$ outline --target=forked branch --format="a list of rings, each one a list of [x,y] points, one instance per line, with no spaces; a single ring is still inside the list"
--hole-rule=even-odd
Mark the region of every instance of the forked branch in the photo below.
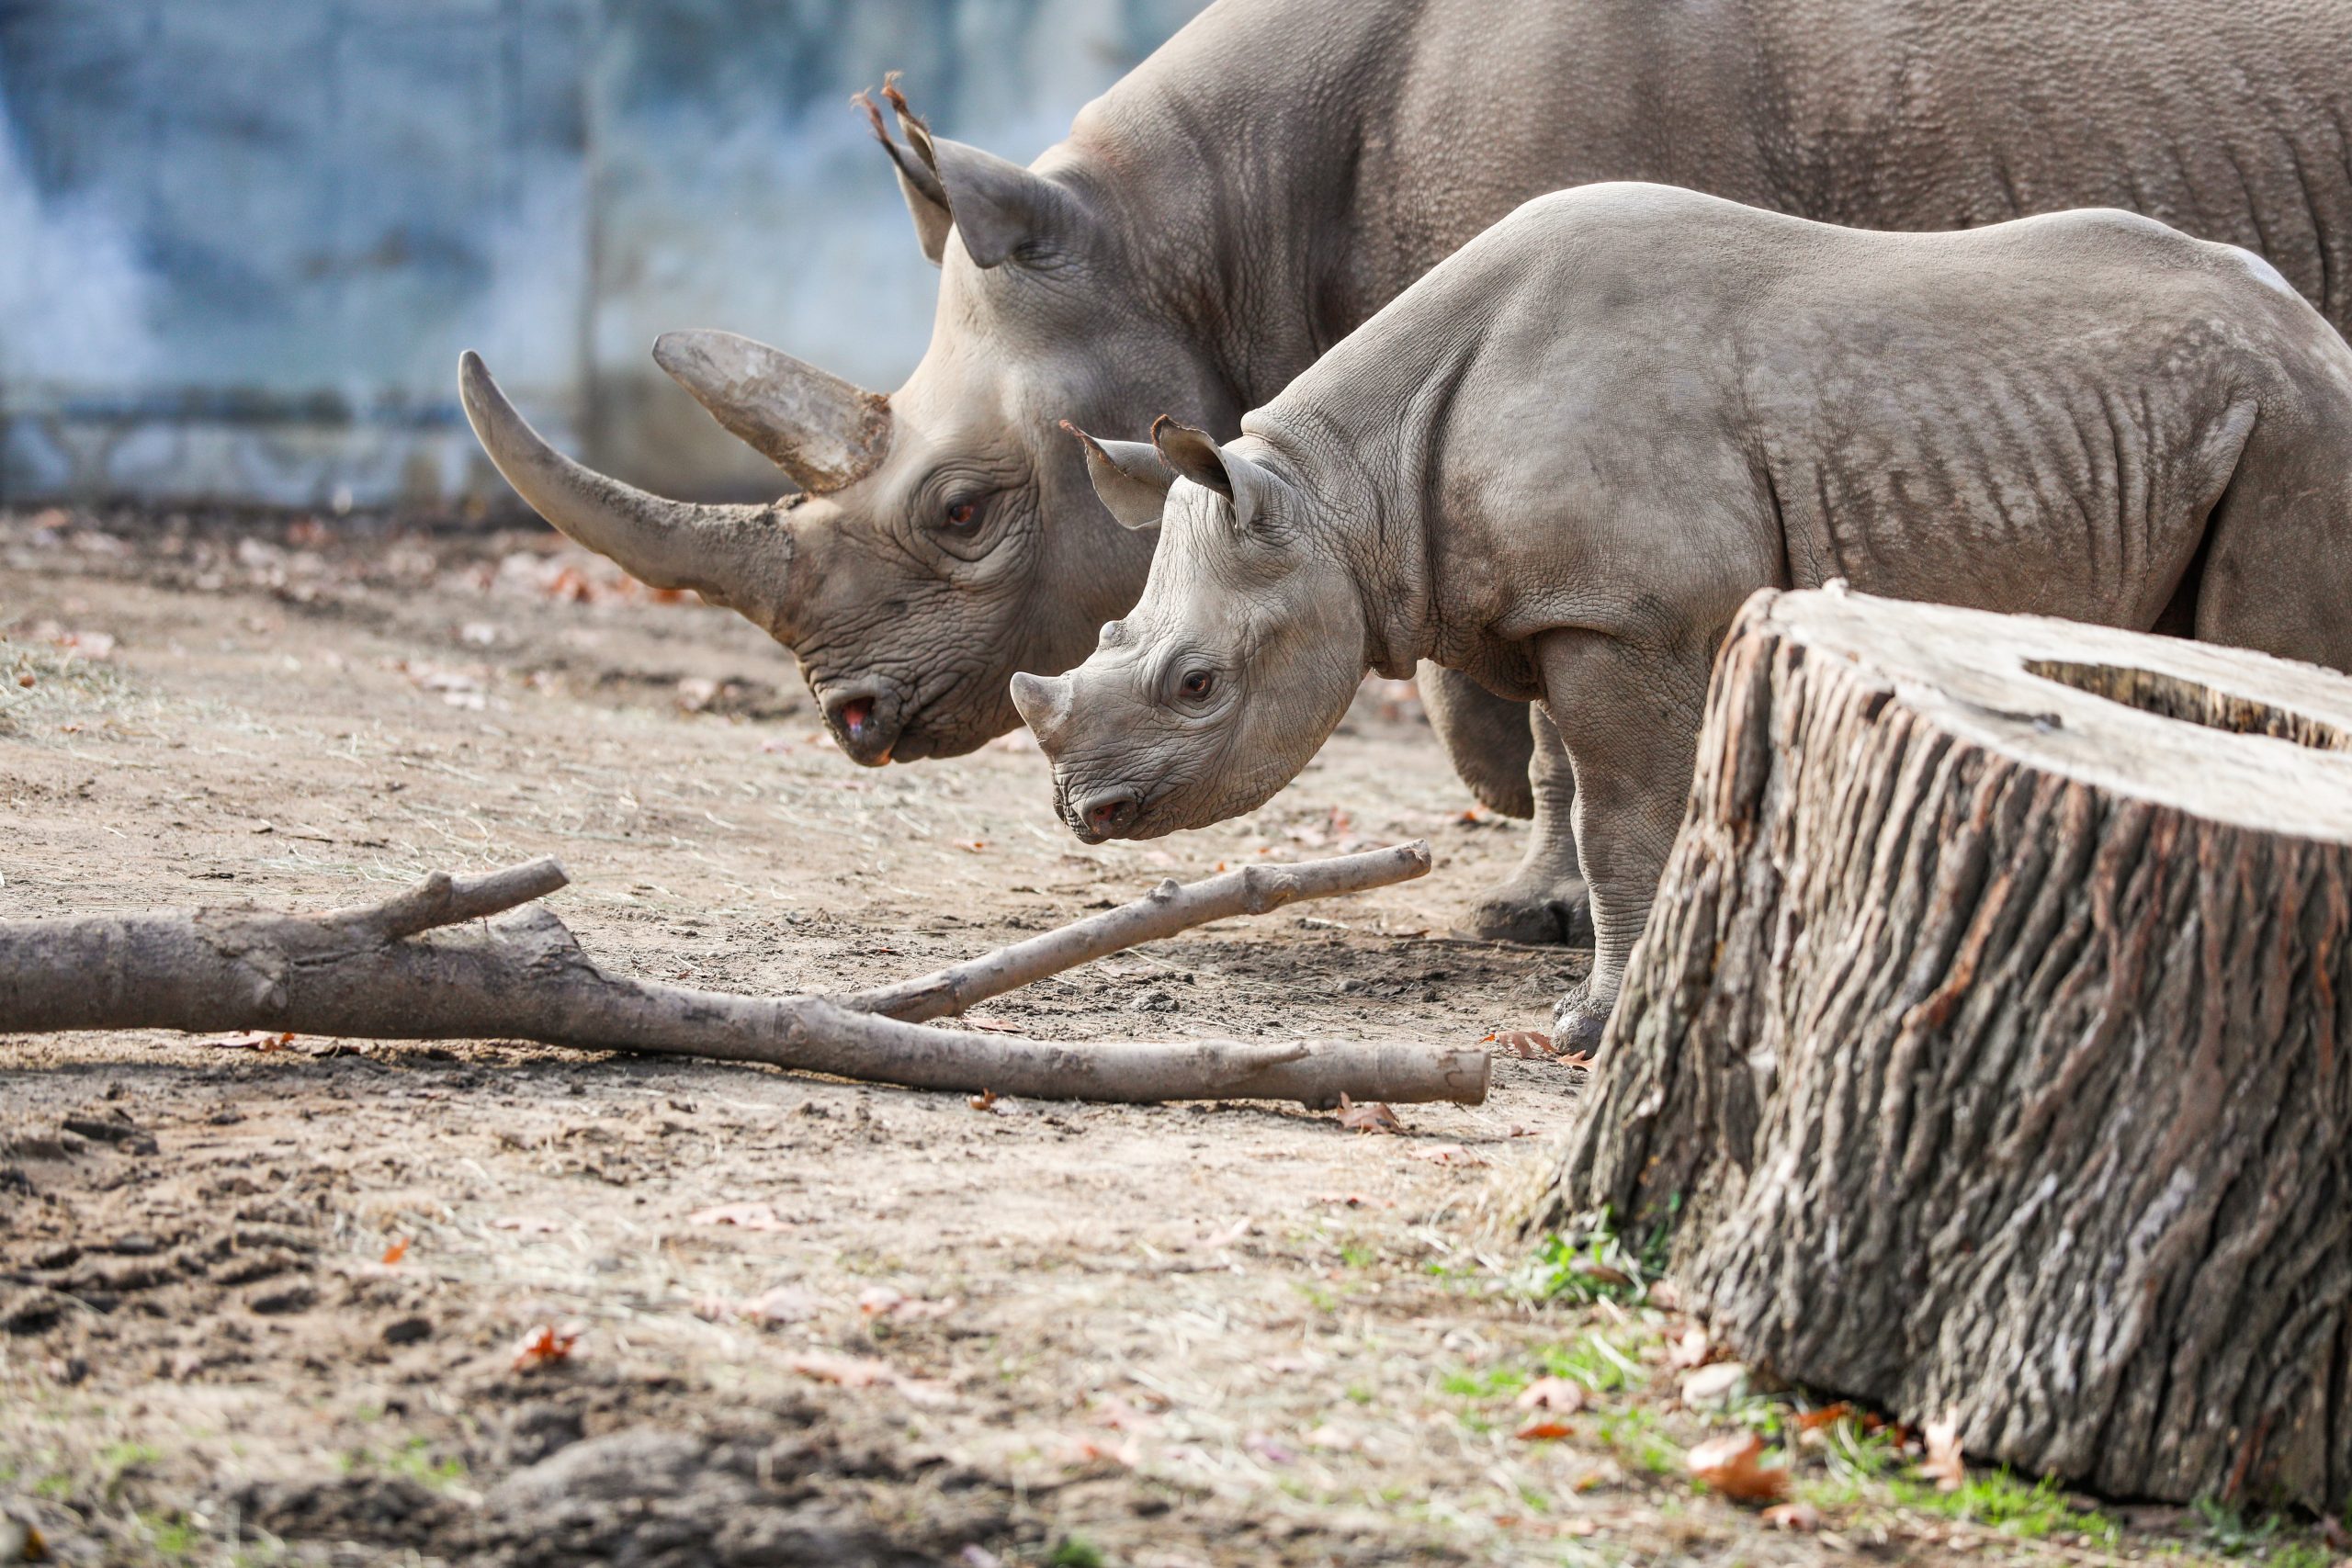
[[[1488,1066],[1483,1050],[1317,1043],[1061,1043],[928,1027],[921,1022],[1131,944],[1220,918],[1401,881],[1428,871],[1429,849],[1419,843],[1300,865],[1251,867],[1186,886],[1168,882],[1145,898],[910,982],[844,997],[750,998],[607,975],[588,959],[560,918],[532,902],[567,881],[551,858],[469,878],[439,873],[384,903],[308,918],[218,909],[0,922],[0,1030],[17,1032],[155,1027],[192,1031],[258,1029],[371,1039],[513,1038],[584,1049],[627,1049],[752,1062],[912,1087],[1104,1101],[1261,1098],[1333,1105],[1340,1099],[1481,1101]]]

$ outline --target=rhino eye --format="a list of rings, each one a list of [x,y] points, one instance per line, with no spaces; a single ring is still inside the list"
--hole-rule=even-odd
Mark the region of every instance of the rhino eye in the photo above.
[[[1189,700],[1197,701],[1205,697],[1213,688],[1214,681],[1212,672],[1203,670],[1194,670],[1184,674],[1179,684],[1180,693]]]
[[[976,525],[980,513],[980,505],[978,502],[967,499],[959,499],[949,503],[944,510],[943,516],[944,526],[955,531],[968,531]]]

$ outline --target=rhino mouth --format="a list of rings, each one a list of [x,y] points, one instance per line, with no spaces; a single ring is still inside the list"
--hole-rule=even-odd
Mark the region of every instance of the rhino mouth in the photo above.
[[[883,682],[863,680],[821,691],[819,698],[826,726],[845,754],[861,765],[879,767],[904,754],[899,744],[908,724],[903,701],[896,690]]]

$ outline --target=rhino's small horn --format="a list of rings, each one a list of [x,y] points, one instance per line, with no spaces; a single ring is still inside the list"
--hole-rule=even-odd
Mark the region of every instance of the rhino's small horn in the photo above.
[[[1050,757],[1057,749],[1060,733],[1069,717],[1071,698],[1069,680],[1066,677],[1046,677],[1023,672],[1012,675],[1010,691],[1014,706]]]
[[[841,489],[868,475],[885,456],[891,434],[891,416],[887,397],[867,391],[766,344],[731,333],[700,330],[665,333],[655,342],[652,357],[727,429],[770,458],[803,490],[819,495]]]
[[[654,587],[694,590],[773,627],[781,607],[792,538],[770,506],[691,504],[657,497],[595,472],[556,451],[514,409],[478,355],[468,349],[460,358],[460,397],[469,423],[493,465],[527,503],[558,530]]]

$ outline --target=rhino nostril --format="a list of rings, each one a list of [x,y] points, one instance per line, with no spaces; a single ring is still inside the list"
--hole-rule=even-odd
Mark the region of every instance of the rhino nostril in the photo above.
[[[1137,813],[1137,804],[1132,795],[1121,795],[1099,798],[1087,804],[1082,810],[1082,818],[1091,831],[1106,838],[1114,835],[1131,823]]]
[[[851,700],[841,706],[838,716],[842,728],[852,740],[863,740],[872,721],[873,703],[872,698],[861,697]]]

